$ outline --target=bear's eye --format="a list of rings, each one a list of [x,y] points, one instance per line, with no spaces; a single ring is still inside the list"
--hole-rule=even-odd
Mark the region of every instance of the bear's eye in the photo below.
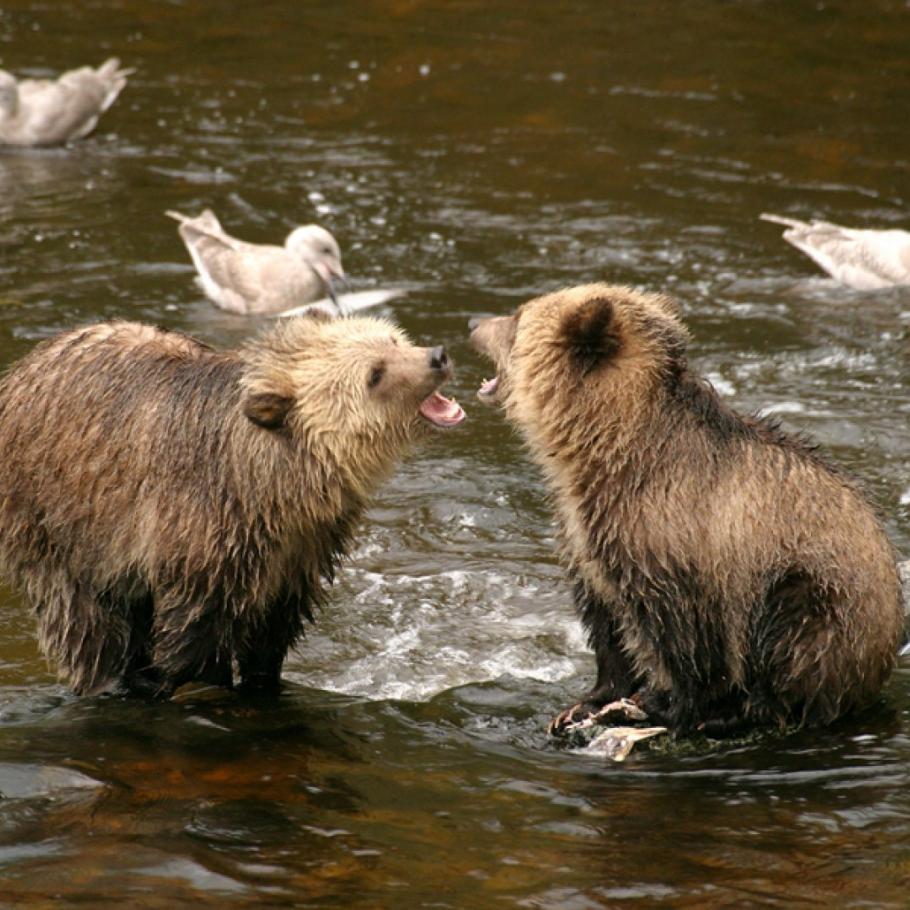
[[[375,388],[381,381],[385,373],[385,365],[381,364],[373,367],[370,372],[368,379],[368,388]]]
[[[321,250],[323,254],[329,255],[333,252],[332,251],[330,247],[325,247]]]

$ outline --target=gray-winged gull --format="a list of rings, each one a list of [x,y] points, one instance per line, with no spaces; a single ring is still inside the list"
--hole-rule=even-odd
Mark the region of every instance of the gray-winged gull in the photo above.
[[[121,69],[118,58],[111,58],[97,68],[86,66],[65,72],[56,79],[17,79],[6,71],[0,69],[0,145],[17,146],[41,146],[62,144],[88,135],[95,127],[101,114],[109,108],[125,85],[131,70]]]
[[[811,258],[836,280],[856,290],[868,291],[910,284],[910,232],[897,229],[853,229],[822,221],[805,222],[764,212],[759,218],[787,226],[783,238]]]
[[[207,296],[220,308],[242,314],[275,314],[316,301],[327,295],[336,302],[335,283],[345,280],[338,243],[328,231],[317,225],[298,227],[288,235],[283,246],[248,243],[227,234],[212,211],[207,209],[197,216],[190,217],[171,210],[165,213],[180,222],[178,230],[189,252],[198,273],[198,282]]]

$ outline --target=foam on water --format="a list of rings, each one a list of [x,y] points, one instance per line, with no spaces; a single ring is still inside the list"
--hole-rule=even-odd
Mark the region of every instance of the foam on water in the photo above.
[[[296,682],[340,692],[382,699],[425,700],[451,687],[509,676],[547,681],[566,679],[585,671],[585,642],[563,587],[544,580],[515,579],[492,571],[451,569],[435,575],[418,576],[407,574],[384,575],[362,570],[349,571],[334,604],[287,663],[285,675]]]

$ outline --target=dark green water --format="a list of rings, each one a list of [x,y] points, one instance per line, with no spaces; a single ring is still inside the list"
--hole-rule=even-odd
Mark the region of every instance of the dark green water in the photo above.
[[[0,363],[8,363],[57,330],[100,318],[135,318],[179,328],[222,345],[242,339],[255,324],[218,313],[196,293],[187,256],[164,209],[214,207],[228,228],[249,239],[279,240],[292,225],[318,220],[338,236],[355,289],[402,286],[410,293],[390,311],[421,344],[444,342],[460,365],[454,390],[471,415],[462,430],[434,438],[382,491],[331,606],[287,666],[288,689],[278,701],[152,705],[72,697],[56,684],[37,653],[28,608],[5,592],[0,606],[0,907],[544,907],[906,907],[910,902],[910,663],[897,670],[879,712],[835,729],[743,743],[639,750],[623,766],[551,746],[545,721],[587,687],[592,669],[555,557],[542,483],[498,415],[471,402],[486,366],[466,346],[466,321],[564,285],[604,279],[676,294],[695,336],[693,360],[740,409],[772,409],[791,428],[810,432],[867,483],[901,552],[910,556],[910,292],[863,295],[835,287],[756,216],[763,210],[879,227],[910,224],[910,7],[897,0],[838,2],[450,2],[4,2],[0,9],[0,66],[37,76],[117,54],[138,72],[94,136],[73,149],[0,155]]]

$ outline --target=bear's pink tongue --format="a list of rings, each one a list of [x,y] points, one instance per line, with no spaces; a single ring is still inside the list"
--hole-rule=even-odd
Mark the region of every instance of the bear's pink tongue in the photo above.
[[[447,399],[438,392],[434,392],[419,405],[419,412],[423,417],[436,426],[447,428],[457,425],[465,419],[465,412],[454,399]]]

